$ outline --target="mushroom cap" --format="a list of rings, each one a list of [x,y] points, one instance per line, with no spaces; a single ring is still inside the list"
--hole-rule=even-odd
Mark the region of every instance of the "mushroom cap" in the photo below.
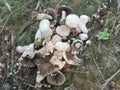
[[[58,71],[54,72],[53,73],[48,75],[47,78],[47,80],[50,84],[55,85],[62,85],[65,81],[65,76],[62,72]]]
[[[86,15],[81,15],[80,17],[80,21],[84,24],[86,25],[88,22],[89,20],[90,22],[90,17]]]
[[[48,19],[45,19],[41,20],[41,21],[39,25],[39,29],[41,33],[42,38],[45,38],[51,36],[53,33],[50,27],[50,21]]]
[[[16,49],[17,52],[22,53],[25,51],[28,46],[29,45],[25,46],[17,46]]]
[[[79,40],[74,40],[71,47],[72,47],[72,50],[79,52],[83,50],[83,41]]]
[[[62,41],[62,38],[57,34],[56,34],[52,36],[52,43],[54,44],[58,42],[58,41]]]
[[[44,12],[49,15],[51,15],[53,19],[51,20],[51,24],[55,25],[57,21],[56,22],[57,18],[57,13],[55,9],[51,8],[47,8]]]
[[[88,39],[88,34],[84,33],[80,33],[82,34],[79,34],[80,39],[83,41]]]
[[[55,49],[59,51],[65,51],[70,48],[70,45],[66,42],[62,42],[60,41],[55,44]]]
[[[56,29],[56,33],[60,35],[61,36],[68,36],[70,32],[70,28],[69,28],[65,25],[60,25],[62,26],[58,26]]]
[[[76,14],[69,14],[66,18],[65,23],[68,27],[73,28],[78,28],[79,26],[80,19],[79,18]]]
[[[66,15],[68,15],[72,13],[73,11],[73,9],[67,6],[63,5],[63,6],[58,7],[57,12],[58,15],[61,15],[62,10],[66,11]]]

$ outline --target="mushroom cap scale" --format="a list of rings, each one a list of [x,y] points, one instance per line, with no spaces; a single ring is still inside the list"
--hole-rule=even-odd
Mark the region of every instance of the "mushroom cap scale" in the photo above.
[[[69,28],[65,25],[60,25],[62,26],[58,26],[56,29],[56,33],[59,34],[59,35],[65,37],[63,36],[68,36],[70,32],[70,28]]]
[[[51,84],[54,85],[58,85],[58,86],[63,84],[65,81],[65,76],[62,72],[58,71],[57,72],[53,72],[53,73],[48,75],[47,77],[47,81]]]
[[[66,11],[66,15],[68,15],[72,13],[73,11],[73,9],[67,6],[63,5],[64,6],[60,6],[57,10],[57,14],[60,15],[62,11],[62,10]]]

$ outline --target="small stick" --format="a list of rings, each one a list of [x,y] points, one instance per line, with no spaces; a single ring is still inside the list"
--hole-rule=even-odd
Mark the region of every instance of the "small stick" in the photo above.
[[[101,85],[101,90],[103,90],[112,79],[120,72],[120,68],[119,70],[106,80],[105,79],[105,83]]]

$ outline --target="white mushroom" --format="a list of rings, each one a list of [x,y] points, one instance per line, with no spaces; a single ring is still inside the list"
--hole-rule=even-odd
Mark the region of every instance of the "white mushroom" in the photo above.
[[[17,52],[22,53],[26,50],[27,46],[28,47],[30,46],[28,45],[24,46],[17,46],[16,49]]]
[[[74,28],[78,31],[76,32],[81,32],[82,31],[84,33],[88,33],[88,29],[87,29],[86,25],[85,25],[80,21],[79,17],[75,14],[69,14],[66,18],[65,24],[69,27],[72,28]]]
[[[52,42],[54,45],[58,42],[63,40],[62,39],[59,35],[55,34],[56,35],[52,36]]]
[[[86,15],[81,15],[80,17],[80,21],[84,24],[86,25],[90,20],[90,17]]]
[[[88,39],[88,34],[84,33],[80,33],[82,34],[79,34],[80,39],[83,41]]]
[[[70,28],[69,28],[65,25],[60,25],[62,26],[58,26],[56,29],[56,33],[61,36],[62,36],[63,39],[66,39],[70,32]]]
[[[55,44],[55,49],[59,51],[64,51],[64,52],[68,50],[70,47],[70,45],[66,42],[60,42],[60,41]]]
[[[35,46],[35,49],[39,47],[40,46],[42,46],[42,42],[44,38],[47,43],[50,39],[53,33],[50,27],[50,21],[46,19],[44,19],[42,20],[41,21],[39,25],[39,28],[36,33],[35,38],[35,44],[34,42]]]

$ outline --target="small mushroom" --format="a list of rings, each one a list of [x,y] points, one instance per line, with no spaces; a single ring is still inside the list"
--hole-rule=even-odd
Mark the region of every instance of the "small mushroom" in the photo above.
[[[47,81],[51,84],[54,85],[58,85],[58,86],[63,84],[65,81],[65,76],[62,72],[58,71],[57,72],[53,72],[53,73],[48,75],[47,77]]]
[[[57,11],[57,14],[60,15],[61,15],[60,24],[64,24],[65,22],[66,16],[72,13],[73,12],[72,8],[71,8],[67,6],[63,5],[64,6],[60,6]]]
[[[55,9],[51,8],[47,8],[44,12],[45,13],[51,16],[52,16],[52,20],[50,20],[51,26],[52,27],[54,27],[57,21],[56,22],[57,18],[57,13]]]
[[[57,42],[62,41],[61,35],[60,37],[58,34],[56,34],[52,36],[52,43],[55,45]]]
[[[27,45],[25,46],[17,46],[16,49],[17,52],[22,53],[26,50],[27,47],[30,47]]]
[[[56,43],[54,47],[55,47],[56,50],[65,52],[66,51],[70,48],[70,45],[66,42],[62,42],[60,41]]]
[[[79,34],[80,39],[83,41],[87,40],[88,38],[88,34],[84,33],[80,33],[82,34]]]
[[[67,35],[68,36],[70,32],[70,28],[69,28],[65,25],[60,25],[62,26],[58,26],[56,29],[56,33],[61,36],[62,36],[63,39],[67,39]]]
[[[81,15],[80,17],[80,21],[84,24],[86,25],[90,20],[90,17],[86,15]]]
[[[76,14],[69,14],[66,18],[65,23],[71,30],[72,28],[76,29],[76,32],[79,33],[82,31],[84,33],[88,33],[88,30],[85,24],[82,23],[79,18]]]

